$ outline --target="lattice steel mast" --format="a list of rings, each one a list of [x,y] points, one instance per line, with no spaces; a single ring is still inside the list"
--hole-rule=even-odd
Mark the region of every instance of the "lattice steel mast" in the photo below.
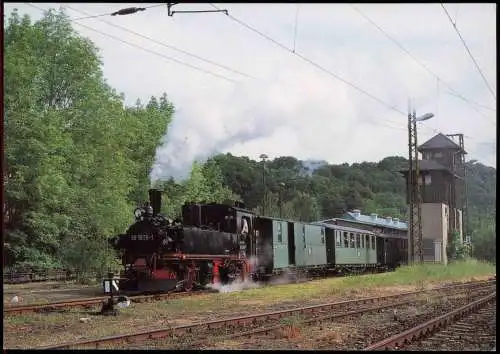
[[[408,189],[409,203],[409,219],[408,228],[409,232],[408,249],[408,262],[411,264],[418,260],[419,263],[423,263],[423,251],[421,206],[422,202],[420,189],[421,179],[420,181],[417,144],[417,122],[415,109],[412,114],[409,103],[408,118],[409,154]]]

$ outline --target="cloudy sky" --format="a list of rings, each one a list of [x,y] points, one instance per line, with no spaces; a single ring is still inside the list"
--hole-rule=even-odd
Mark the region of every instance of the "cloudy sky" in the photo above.
[[[180,171],[188,162],[214,152],[225,152],[257,158],[262,152],[271,156],[292,155],[301,159],[324,159],[331,163],[377,161],[388,155],[407,155],[407,98],[411,98],[418,115],[432,111],[436,117],[419,125],[419,141],[423,142],[437,133],[463,133],[469,157],[496,168],[496,4],[446,4],[446,8],[480,67],[494,94],[489,90],[440,4],[214,4],[229,11],[230,18],[222,13],[178,14],[168,17],[166,6],[157,6],[129,16],[104,16],[73,21],[75,29],[93,41],[101,50],[104,74],[110,85],[124,93],[128,104],[166,92],[178,110],[164,144],[158,152],[163,162]],[[147,7],[159,4],[92,4],[36,3],[42,9],[66,7],[69,17],[76,19],[92,15],[107,14],[126,7],[136,6]],[[14,7],[38,20],[42,12],[23,3],[4,4],[7,15]],[[211,4],[177,4],[173,10],[211,10]],[[411,54],[412,58],[374,26],[379,26]],[[267,39],[244,26],[250,26],[266,35]],[[338,77],[360,88],[354,88]]]

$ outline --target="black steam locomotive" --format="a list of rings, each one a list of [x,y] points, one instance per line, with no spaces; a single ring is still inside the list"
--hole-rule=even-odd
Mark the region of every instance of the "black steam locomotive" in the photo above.
[[[121,275],[120,289],[125,290],[150,291],[166,291],[176,289],[189,291],[198,286],[202,287],[209,283],[217,282],[226,283],[238,278],[243,280],[250,276],[251,271],[249,261],[251,256],[252,246],[249,229],[241,226],[251,223],[252,213],[243,209],[229,205],[212,204],[204,205],[192,203],[184,205],[182,211],[182,219],[171,220],[160,214],[161,202],[161,191],[149,190],[150,202],[141,208],[137,208],[134,213],[136,220],[125,233],[109,240],[113,247],[121,251],[124,271]]]

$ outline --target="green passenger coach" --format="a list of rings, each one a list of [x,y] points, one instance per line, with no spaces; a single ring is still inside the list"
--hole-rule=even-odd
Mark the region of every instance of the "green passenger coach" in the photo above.
[[[387,262],[391,259],[387,254],[392,242],[382,235],[366,230],[320,222],[310,223],[298,222],[275,218],[258,216],[255,223],[257,238],[257,257],[263,272],[269,276],[289,272],[323,274],[362,270],[369,268],[388,268]]]

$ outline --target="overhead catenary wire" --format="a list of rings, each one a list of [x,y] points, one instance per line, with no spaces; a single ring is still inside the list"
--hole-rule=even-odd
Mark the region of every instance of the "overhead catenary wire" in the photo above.
[[[397,108],[387,103],[363,89],[341,77],[318,64],[313,61],[291,49],[262,32],[229,14],[224,14],[234,21],[252,31],[256,33],[262,37],[270,41],[276,45],[292,54],[297,56],[306,62],[310,64],[332,76],[338,80],[341,81],[371,98],[376,101],[388,108],[406,116],[408,114]],[[422,123],[422,126],[426,129],[431,130],[436,133],[440,133],[436,129],[429,127]],[[217,10],[221,10],[217,6],[212,3],[208,3]],[[393,127],[397,129],[399,128]]]
[[[297,2],[295,17],[294,35],[293,48],[293,52],[295,52],[296,48],[296,40],[297,36],[298,22],[299,8],[300,4],[298,3]]]
[[[136,34],[136,35],[152,41],[152,42],[169,47],[173,47],[167,44],[160,42],[136,32],[128,29],[121,26],[116,25],[107,21],[100,19],[100,21],[121,29],[131,33]],[[184,53],[195,57],[201,60],[206,61],[218,66],[222,66],[218,64],[197,56],[179,49],[175,48],[177,50]],[[233,69],[223,66],[222,67],[230,71],[246,76],[251,78],[251,76]],[[70,9],[84,14],[86,13],[80,10],[77,10],[69,6],[66,6]],[[436,133],[439,131],[424,125],[424,128],[431,130]],[[298,11],[299,9],[297,5],[296,18],[296,22],[298,18]],[[393,126],[387,125],[391,128]],[[296,31],[295,35],[296,37]],[[295,43],[295,38],[294,41]],[[296,25],[297,26],[297,22]]]
[[[482,78],[482,79],[495,100],[496,102],[496,95],[490,85],[483,73],[472,53],[469,48],[461,34],[456,24],[452,19],[446,8],[443,3],[440,3],[440,4],[449,20],[460,39],[468,54],[472,60],[475,66]]]
[[[114,27],[130,33],[172,50],[179,52],[186,55],[213,65],[242,76],[253,79],[253,77],[245,73],[227,66],[208,59],[204,58],[200,56],[189,52],[174,46],[154,39],[150,37],[137,32],[127,28],[102,19],[97,19],[100,21]],[[76,9],[68,5],[63,5],[73,11],[78,12],[82,14],[91,15],[84,11]],[[77,21],[78,19],[73,20]]]
[[[327,73],[332,76],[338,80],[343,82],[348,85],[378,102],[388,108],[406,116],[407,116],[407,112],[404,112],[396,107],[389,104],[385,102],[381,99],[334,73],[325,68],[306,57],[289,48],[283,44],[248,24],[230,14],[224,14],[228,17],[242,26],[256,33],[260,36],[273,43],[279,47],[300,58],[304,61],[314,66],[322,71]],[[429,126],[423,122],[420,122],[422,127],[435,133],[440,133],[440,131]],[[214,9],[221,10],[215,4],[209,3]],[[472,137],[465,135],[463,136],[469,139],[473,139]]]
[[[387,103],[363,89],[332,72],[304,56],[289,48],[272,38],[253,27],[238,19],[230,14],[226,14],[229,18],[241,25],[254,32],[258,34],[262,37],[270,41],[276,45],[292,54],[297,56],[306,62],[325,72],[355,89],[366,95],[374,100],[388,108],[406,116],[408,112],[403,112],[403,111]],[[425,124],[421,123],[424,128],[432,131],[436,133],[440,133],[435,129],[430,127]],[[220,9],[212,3],[209,4],[216,9]]]
[[[70,19],[70,21],[75,21],[89,19],[101,17],[117,15],[120,10],[117,10],[119,11],[107,13],[94,15],[87,15],[86,17],[82,17],[78,18]],[[143,10],[151,8],[153,8],[161,6],[165,6],[165,4],[158,4],[154,5],[148,6],[141,8],[137,8]]]
[[[233,83],[238,83],[238,81],[202,68],[182,61],[177,59],[152,50],[138,45],[117,37],[110,34],[79,23],[74,23],[77,25],[85,28],[92,31],[108,37],[128,45],[142,50],[158,56],[164,59],[190,68],[199,71]],[[30,3],[24,3],[27,5],[37,9],[43,12],[47,11],[37,6]]]
[[[401,110],[394,105],[391,105],[388,103],[368,92],[362,88],[351,82],[334,73],[315,62],[281,43],[262,32],[242,21],[228,13],[224,15],[228,17],[232,20],[252,31],[290,53],[298,57],[304,61],[314,66],[318,69],[326,73],[349,86],[369,97],[388,108],[401,114],[407,115]],[[212,3],[208,3],[215,9],[219,10],[221,9]]]
[[[452,86],[447,83],[438,75],[434,72],[426,65],[420,60],[416,57],[399,42],[395,38],[390,35],[380,26],[368,16],[355,6],[351,5],[355,11],[356,11],[390,40],[397,46],[406,54],[416,62],[430,74],[436,78],[440,80],[441,84],[445,86],[453,93],[455,97],[459,98],[468,103],[488,110],[495,111],[496,109],[483,105],[465,97],[456,91]],[[476,109],[476,111],[481,112]]]

